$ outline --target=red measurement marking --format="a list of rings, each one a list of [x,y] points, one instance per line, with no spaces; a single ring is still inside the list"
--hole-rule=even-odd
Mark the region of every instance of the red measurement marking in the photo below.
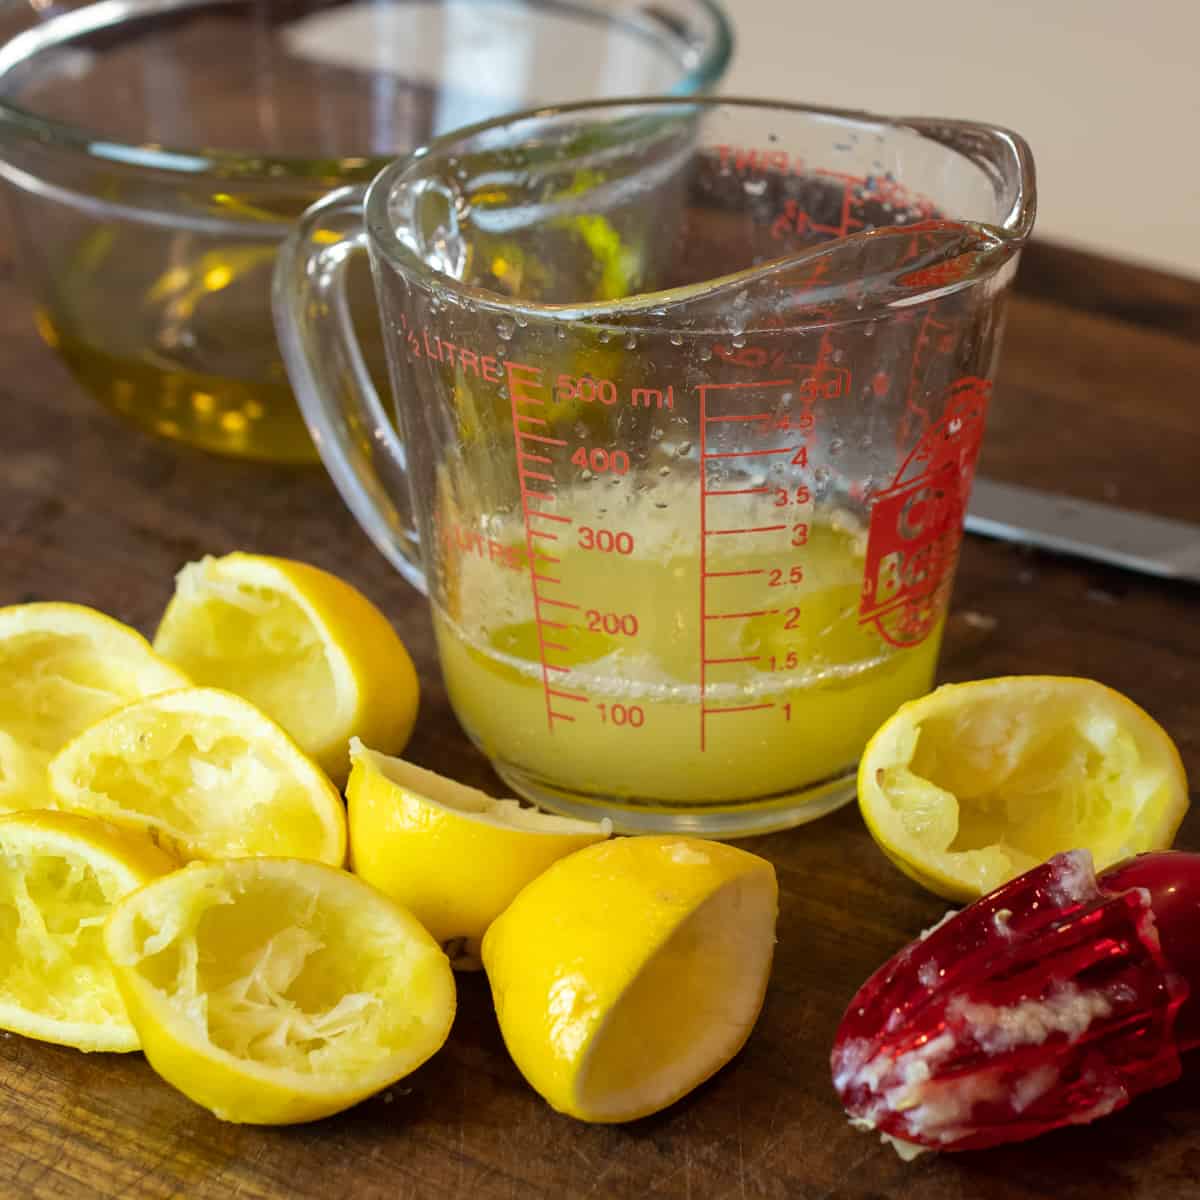
[[[579,611],[581,605],[560,600],[549,598],[542,596],[535,591],[534,598],[536,604],[547,604]]]
[[[794,447],[762,449],[746,451],[724,452],[702,454],[702,459],[734,458],[763,456],[794,453]]]
[[[774,708],[776,704],[769,702],[760,704],[732,707],[708,707],[702,708],[702,715],[713,715],[717,714],[746,712]]]
[[[505,367],[509,389],[514,452],[517,456],[517,472],[524,515],[525,536],[531,592],[534,603],[535,629],[538,643],[548,730],[553,732],[556,715],[551,700],[550,674],[541,608],[544,601],[538,591],[538,581],[549,581],[549,577],[540,574],[536,567],[531,520],[535,516],[554,517],[550,514],[529,508],[528,501],[531,496],[553,502],[555,498],[554,494],[533,492],[526,486],[526,472],[520,463],[522,433],[519,423],[523,421],[541,425],[547,425],[546,420],[518,413],[518,404],[530,402],[540,404],[545,402],[534,393],[541,386],[542,372],[538,368],[507,361]]]
[[[535,537],[539,537],[548,540],[559,540],[557,534],[542,530],[530,530],[530,536]],[[527,515],[535,515],[533,512]]]
[[[543,617],[539,622],[541,626],[548,628],[561,629],[567,629],[573,627],[567,623],[552,621]]]
[[[544,641],[543,644],[546,649],[552,649],[564,651],[564,652],[569,650],[568,646],[564,644],[548,641]],[[554,668],[561,670],[565,670],[568,668]],[[543,624],[547,624],[545,621]]]
[[[548,716],[551,723],[551,728],[553,720],[563,720],[574,723],[575,721],[575,717],[567,714],[557,712],[552,710],[548,710]]]
[[[561,558],[553,556],[539,549],[534,551],[536,557],[544,562],[557,564],[561,562]]]
[[[706,495],[711,496],[764,494],[774,490],[767,486],[749,488],[717,490],[711,489],[706,490]]]
[[[718,390],[743,390],[749,388],[760,389],[770,387],[786,387],[793,386],[795,382],[794,378],[747,382],[743,381],[737,382],[711,383],[702,385],[703,391]],[[723,419],[719,417],[709,417],[705,416],[702,420],[709,422]],[[744,419],[761,419],[761,415],[757,417],[748,417]]]
[[[563,673],[569,673],[570,668],[551,663],[547,663],[546,666],[548,670]],[[548,649],[552,648],[551,643],[544,643],[545,647]],[[565,647],[560,648],[565,649]]]
[[[740,612],[720,613],[706,613],[704,619],[707,620],[750,618],[754,618],[778,613],[779,609],[774,608],[770,609]]]
[[[538,573],[532,573],[531,578],[538,581],[554,584],[561,583],[561,579]]]
[[[725,664],[734,664],[758,661],[761,656],[734,657],[709,659],[705,661],[710,665]]]
[[[562,699],[579,702],[590,703],[589,697],[585,695],[560,690],[552,688],[547,688],[548,694]]]
[[[521,470],[521,478],[526,479],[536,479],[551,482],[555,482],[554,476],[540,472]]]
[[[572,522],[571,518],[534,509],[531,509],[523,505],[525,515],[528,517],[542,517],[553,521],[571,524]]]
[[[716,530],[706,530],[707,535],[715,535],[747,534],[780,531],[789,527],[785,524],[778,524],[766,526],[722,529]]]
[[[730,577],[758,575],[766,573],[766,568],[760,569],[748,569],[731,571],[703,572],[702,574],[704,578]]]
[[[563,446],[568,445],[567,440],[549,437],[524,431],[516,431],[516,436],[524,440],[537,442],[543,444]]]
[[[531,461],[535,461],[545,463],[552,463],[552,459],[544,455],[532,454],[522,450],[518,450],[518,457],[524,460]]]
[[[702,753],[706,751],[706,728],[704,708],[707,680],[707,652],[706,631],[707,621],[706,598],[707,556],[707,527],[704,464],[707,458],[706,435],[707,420],[706,403],[707,387],[701,386],[699,390],[700,442],[700,459],[701,485],[699,492],[700,553],[699,604],[699,688],[701,701],[700,722],[700,749]]]
[[[710,416],[705,418],[708,423],[754,421],[759,421],[768,420],[774,415],[771,413],[756,413],[758,414]],[[705,385],[708,386],[723,386],[721,385]]]

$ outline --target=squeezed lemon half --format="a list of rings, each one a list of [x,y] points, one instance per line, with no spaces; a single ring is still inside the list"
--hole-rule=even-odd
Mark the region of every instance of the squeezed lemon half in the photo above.
[[[0,817],[0,1027],[32,1037],[92,1051],[132,1051],[139,1048],[138,1036],[125,1011],[102,944],[102,926],[116,900],[179,865],[144,838],[99,821],[64,813],[29,811]]]
[[[49,758],[82,729],[121,705],[145,695],[189,686],[187,675],[156,655],[138,632],[97,611],[76,604],[45,602],[0,608],[0,812],[47,807],[45,773]]]
[[[610,840],[564,857],[527,885],[484,935],[482,953],[504,1042],[528,1082],[557,1110],[591,1122],[622,1122],[651,1114],[678,1100],[726,1064],[748,1039],[762,1006],[773,955],[778,891],[773,867],[764,859],[727,845],[677,836],[648,836]]]
[[[346,851],[346,822],[341,798],[327,777],[277,725],[242,698],[216,689],[192,688],[153,696],[120,709],[85,730],[57,754],[48,767],[49,788],[58,808],[97,815],[147,832],[183,860],[264,855],[300,857],[341,865]]]
[[[958,901],[971,901],[1060,851],[1089,848],[1098,870],[1135,853],[1169,847],[1188,807],[1187,781],[1178,750],[1163,728],[1128,698],[1096,681],[1069,677],[1014,676],[949,685],[901,706],[871,739],[860,761],[858,799],[867,827],[884,852],[906,874],[936,894]]]
[[[404,761],[372,751],[356,739],[351,742],[352,768],[347,790],[352,870],[408,908],[448,951],[457,967],[477,967],[481,940],[487,928],[528,882],[561,857],[607,837],[612,826],[547,814],[510,799],[501,800]]]
[[[104,930],[104,941],[123,998],[151,1066],[170,1083],[224,1121],[275,1125],[308,1121],[340,1111],[410,1073],[443,1045],[455,1013],[455,983],[447,958],[409,912],[354,876],[324,864],[281,858],[248,858],[190,865],[141,889],[116,906]]]
[[[348,740],[353,734],[388,753],[400,752],[410,735],[418,707],[418,680],[408,652],[382,613],[350,584],[309,564],[241,552],[188,564],[178,573],[175,591],[154,638],[155,649],[200,684],[225,689],[246,698],[274,720],[341,786],[349,773]]]

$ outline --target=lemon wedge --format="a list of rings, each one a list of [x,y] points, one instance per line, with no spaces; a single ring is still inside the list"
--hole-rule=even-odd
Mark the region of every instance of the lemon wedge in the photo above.
[[[49,789],[58,808],[102,817],[149,833],[182,860],[267,855],[307,858],[341,866],[346,852],[346,822],[341,798],[331,782],[277,725],[242,698],[216,689],[192,688],[153,696],[120,709],[85,730],[57,754],[48,767]]]
[[[1098,870],[1135,853],[1169,847],[1188,807],[1187,781],[1177,748],[1164,730],[1132,700],[1093,680],[1065,677],[1019,675],[948,685],[902,706],[873,736],[862,756],[858,776],[859,804],[868,828],[884,852],[903,872],[928,889],[951,900],[972,901],[1058,852],[1089,848]]]
[[[352,870],[410,910],[447,951],[458,968],[478,967],[480,943],[486,929],[525,885],[561,857],[608,837],[611,822],[593,823],[544,813],[511,799],[499,800],[423,768],[370,750],[355,738],[351,743],[352,766],[347,792]]]
[[[304,563],[243,553],[186,564],[177,576],[175,593],[165,612],[153,642],[158,653],[187,672],[195,683],[229,690],[249,700],[279,724],[341,787],[348,773],[347,739],[356,734],[389,754],[401,751],[410,736],[418,705],[418,680],[408,652],[382,613],[356,589],[331,574]]]
[[[527,1080],[557,1110],[590,1122],[622,1122],[649,1115],[675,1102],[725,1065],[745,1043],[761,1010],[773,955],[778,892],[773,866],[760,857],[724,844],[674,836],[650,836],[611,840],[563,858],[526,886],[486,933],[481,950],[502,1034],[511,1056]]]
[[[142,696],[188,686],[189,680],[183,673],[158,657],[138,632],[97,611],[79,605],[46,602],[0,608],[0,812],[46,807],[45,770],[50,757],[78,732],[117,707]]]
[[[0,817],[0,1027],[32,1037],[91,1051],[132,1051],[139,1048],[138,1037],[126,1014],[102,945],[102,925],[116,900],[179,865],[149,841],[105,823],[63,813],[29,811]]]
[[[172,1085],[225,1121],[261,1124],[285,1124],[313,1120],[344,1109],[410,1073],[443,1045],[455,1013],[455,983],[446,957],[409,912],[348,873],[323,864],[279,858],[248,858],[190,865],[139,890],[116,906],[104,929],[104,941],[120,989],[150,1065]]]

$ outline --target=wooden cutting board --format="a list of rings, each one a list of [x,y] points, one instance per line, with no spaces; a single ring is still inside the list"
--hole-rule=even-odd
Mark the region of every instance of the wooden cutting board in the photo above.
[[[718,1077],[666,1113],[623,1128],[587,1127],[551,1112],[525,1085],[502,1048],[482,976],[462,977],[458,1018],[446,1049],[410,1079],[345,1114],[308,1127],[268,1130],[224,1125],[161,1083],[139,1056],[92,1055],[0,1036],[0,1197],[388,1197],[795,1197],[804,1200],[1004,1200],[1049,1196],[1059,1200],[1183,1200],[1200,1196],[1200,1089],[1185,1080],[1092,1127],[1061,1132],[1026,1145],[977,1154],[929,1156],[906,1166],[886,1146],[846,1124],[830,1087],[827,1061],[832,1032],[849,997],[875,967],[944,911],[945,905],[898,874],[878,853],[852,807],[807,827],[748,843],[778,867],[782,895],[777,960],[764,1012],[746,1051]],[[425,687],[411,754],[413,760],[479,786],[500,786],[457,727],[440,682],[425,603],[369,547],[320,469],[273,469],[206,456],[138,434],[84,395],[33,333],[30,311],[4,247],[0,253],[0,603],[52,598],[97,605],[149,633],[170,593],[173,572],[186,560],[239,548],[306,558],[353,581],[389,613],[412,652]],[[1035,244],[1023,265],[981,469],[995,476],[1200,521],[1197,466],[1200,461],[1200,285]],[[1092,675],[1126,692],[1152,712],[1177,739],[1190,773],[1200,779],[1200,591],[967,538],[940,673],[945,681],[1022,671]],[[1177,844],[1200,851],[1199,809],[1185,823]]]

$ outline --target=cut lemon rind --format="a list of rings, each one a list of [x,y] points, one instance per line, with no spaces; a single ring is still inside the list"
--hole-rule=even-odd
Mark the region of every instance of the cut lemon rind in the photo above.
[[[389,753],[399,753],[412,733],[419,697],[418,679],[407,650],[383,614],[352,585],[314,566],[292,560],[237,552],[220,558],[209,557],[187,565],[178,573],[176,589],[153,640],[157,651],[186,670],[196,683],[222,688],[244,696],[277,721],[340,787],[348,775],[347,741],[354,734]]]
[[[140,1049],[139,1037],[127,1016],[100,941],[100,926],[113,905],[123,896],[177,867],[178,863],[146,839],[110,824],[71,814],[32,810],[0,817],[0,915],[9,910],[2,926],[13,933],[5,937],[0,972],[0,1029],[87,1051],[128,1052]],[[27,859],[24,872],[17,865],[22,855]]]
[[[590,1123],[617,1123],[636,1119],[668,1107],[721,1069],[745,1045],[761,1009],[771,968],[778,897],[774,869],[764,859],[727,845],[672,835],[617,839],[561,859],[526,887],[484,936],[483,956],[505,1045],[528,1082],[557,1110]]]
[[[138,697],[189,685],[189,678],[157,655],[138,632],[95,610],[71,603],[41,602],[0,608],[0,812],[45,808],[45,766],[52,754],[87,724]]]
[[[1163,728],[1129,698],[1093,680],[1050,676],[1009,676],[948,685],[902,706],[874,735],[861,758],[858,779],[859,806],[869,831],[889,859],[918,884],[948,899],[968,903],[1058,852],[1076,848],[1090,849],[1099,870],[1132,854],[1169,847],[1188,808],[1187,779],[1176,747]]]
[[[411,1073],[442,1047],[455,1015],[455,984],[446,957],[411,914],[360,880],[327,865],[297,860],[260,858],[193,864],[137,892],[114,910],[103,933],[116,978],[150,1065],[170,1084],[223,1120],[251,1124],[292,1124],[315,1120],[343,1110]]]
[[[584,821],[541,812],[511,800],[499,800],[426,769],[367,748],[358,738],[351,741],[352,768],[347,793],[352,869],[409,909],[447,950],[458,969],[478,968],[480,943],[486,929],[526,884],[559,859],[609,836],[612,823]]]
[[[214,688],[190,688],[152,696],[123,707],[90,727],[60,751],[49,764],[47,778],[54,803],[62,809],[97,816],[147,833],[184,861],[260,855],[308,858],[339,867],[345,861],[347,837],[343,803],[329,779],[277,724],[239,696]]]

